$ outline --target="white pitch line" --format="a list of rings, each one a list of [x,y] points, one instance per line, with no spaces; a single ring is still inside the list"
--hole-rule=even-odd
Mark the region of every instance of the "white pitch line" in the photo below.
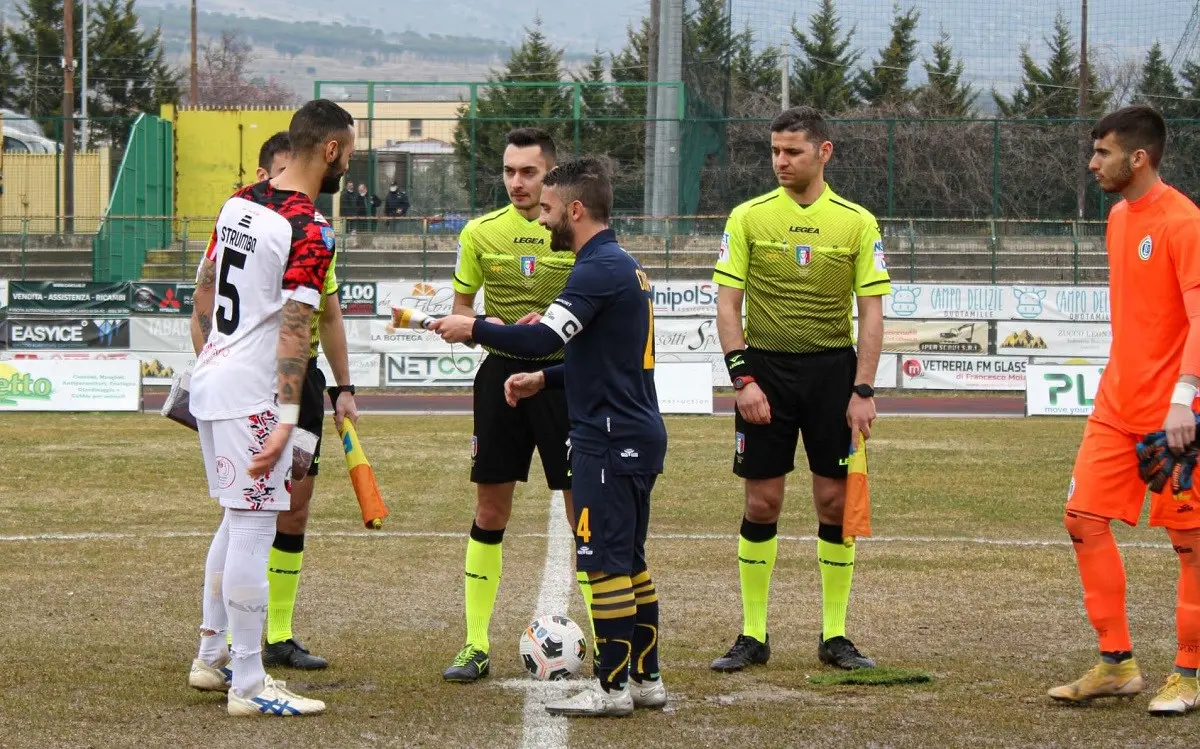
[[[172,531],[145,533],[91,532],[0,535],[0,543],[51,541],[111,541],[189,538],[211,538],[212,530]],[[1006,539],[979,537],[892,536],[882,536],[859,539],[863,543],[901,544],[924,543],[951,543],[1011,547],[1069,547],[1072,543],[1067,539]],[[466,534],[459,532],[385,531],[364,531],[331,531],[306,533],[307,538],[463,538]],[[737,534],[697,533],[663,533],[649,535],[650,540],[705,540],[736,541]],[[1122,548],[1171,549],[1172,545],[1165,543],[1143,542],[1120,542]],[[786,542],[813,542],[817,536],[778,535],[779,539]],[[505,534],[510,538],[552,538],[554,534],[540,533]],[[565,511],[559,523],[565,523]]]
[[[551,501],[547,529],[548,542],[536,610],[534,616],[565,614],[568,606],[574,567],[572,560],[573,539],[568,530],[563,495],[559,490],[551,493]],[[531,688],[526,692],[523,711],[523,724],[522,749],[567,749],[568,727],[567,718],[550,716],[544,709],[545,698],[558,694],[549,688]]]

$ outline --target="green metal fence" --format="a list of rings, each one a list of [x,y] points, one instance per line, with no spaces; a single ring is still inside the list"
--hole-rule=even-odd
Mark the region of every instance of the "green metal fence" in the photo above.
[[[652,214],[647,185],[665,168],[678,177],[678,203],[665,212],[680,215],[723,214],[736,204],[774,188],[769,141],[770,117],[740,118],[726,116],[678,83],[503,82],[448,83],[317,81],[313,93],[337,99],[357,114],[362,152],[351,175],[382,193],[391,182],[407,188],[414,207],[433,212],[457,211],[476,215],[504,203],[502,156],[505,132],[518,125],[540,126],[555,136],[561,153],[605,153],[616,162],[615,209],[619,214]],[[1092,120],[925,119],[920,118],[831,118],[835,150],[825,175],[835,190],[881,217],[903,218],[1040,220],[1103,219],[1112,201],[1087,173]],[[1200,200],[1200,120],[1172,120],[1163,176],[1184,191]],[[647,97],[657,100],[664,89],[675,99],[677,115],[666,153],[653,155],[654,131],[665,119],[646,116]]]
[[[135,280],[140,279],[148,250],[169,247],[173,241],[171,220],[156,217],[168,216],[173,211],[173,195],[174,171],[172,125],[169,121],[143,114],[134,123],[112,190],[109,206],[93,240],[93,279],[99,281]]]

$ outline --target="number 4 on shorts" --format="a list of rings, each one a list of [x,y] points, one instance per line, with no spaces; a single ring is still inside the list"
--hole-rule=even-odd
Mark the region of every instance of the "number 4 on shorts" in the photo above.
[[[591,534],[590,530],[589,513],[589,508],[584,507],[580,512],[576,527],[576,534],[585,545],[589,543]]]

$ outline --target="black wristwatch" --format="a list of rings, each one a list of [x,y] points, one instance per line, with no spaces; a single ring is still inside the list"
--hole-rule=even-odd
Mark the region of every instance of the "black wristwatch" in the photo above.
[[[346,386],[332,386],[327,388],[327,393],[332,406],[336,408],[336,402],[341,393],[348,392],[352,395],[356,395],[356,390],[354,385],[348,385]]]
[[[861,384],[857,384],[852,388],[852,392],[863,398],[873,398],[875,394],[873,386],[863,383]]]

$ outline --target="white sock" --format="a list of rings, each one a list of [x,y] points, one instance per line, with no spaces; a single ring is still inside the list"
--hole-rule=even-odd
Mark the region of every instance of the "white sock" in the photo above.
[[[265,676],[261,655],[261,642],[268,601],[268,556],[276,531],[276,513],[264,511],[227,510],[226,515],[229,526],[229,541],[223,584],[225,602],[232,639],[232,687],[240,696],[248,698],[256,696],[262,690]]]
[[[228,624],[222,587],[223,575],[229,542],[229,522],[224,517],[212,540],[206,561],[203,598],[203,615],[201,630],[215,632],[211,635],[201,634],[198,658],[213,667],[227,658],[227,651],[225,634]]]

